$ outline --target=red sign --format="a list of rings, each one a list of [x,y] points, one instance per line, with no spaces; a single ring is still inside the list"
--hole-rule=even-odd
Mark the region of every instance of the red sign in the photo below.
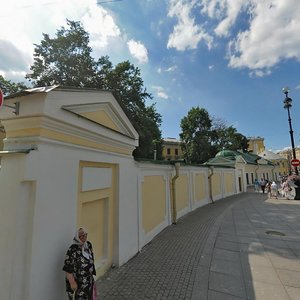
[[[296,159],[292,159],[294,160],[291,160],[291,165],[294,166],[299,166],[300,164],[300,160]]]
[[[0,88],[0,110],[2,108],[4,100],[4,98],[2,90]]]

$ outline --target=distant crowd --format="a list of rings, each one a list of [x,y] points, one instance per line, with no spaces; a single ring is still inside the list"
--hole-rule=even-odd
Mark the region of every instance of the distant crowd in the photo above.
[[[268,194],[268,198],[274,198],[278,199],[278,195],[284,198],[289,200],[293,198],[291,194],[292,189],[293,185],[293,182],[286,177],[283,177],[278,185],[275,181],[271,181],[261,178],[258,182],[258,179],[255,179],[254,184],[255,192],[260,192],[260,190],[263,194],[267,193]]]

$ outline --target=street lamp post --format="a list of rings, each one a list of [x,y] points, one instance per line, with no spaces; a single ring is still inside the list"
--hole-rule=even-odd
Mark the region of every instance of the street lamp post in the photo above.
[[[284,104],[284,108],[287,109],[288,115],[288,119],[290,131],[289,130],[290,134],[292,148],[293,160],[296,160],[296,154],[294,142],[292,126],[291,121],[290,113],[290,109],[292,106],[292,99],[289,97],[288,96],[289,89],[287,88],[283,88],[283,93],[285,94],[285,98],[283,102]],[[294,200],[300,200],[300,190],[299,181],[298,178],[295,182],[294,180],[295,186],[295,195]],[[296,177],[298,174],[298,167],[294,167]]]
[[[283,87],[283,92],[285,95],[286,96],[283,102],[284,104],[284,108],[287,109],[288,115],[288,119],[290,131],[289,130],[291,141],[292,149],[293,159],[296,159],[296,154],[294,141],[292,125],[291,122],[290,109],[292,106],[292,99],[289,97],[288,96],[289,89],[286,87],[284,89]],[[299,168],[295,167],[295,174],[298,175],[298,169]]]

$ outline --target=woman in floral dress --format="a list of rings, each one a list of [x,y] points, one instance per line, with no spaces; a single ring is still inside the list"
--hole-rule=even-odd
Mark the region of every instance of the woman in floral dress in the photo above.
[[[87,232],[83,228],[79,228],[75,235],[74,239],[72,244],[67,251],[64,264],[63,269],[66,273],[66,289],[69,299],[84,300],[92,300],[94,280],[92,275],[96,275],[94,263],[94,257],[92,248],[92,244],[87,240]]]

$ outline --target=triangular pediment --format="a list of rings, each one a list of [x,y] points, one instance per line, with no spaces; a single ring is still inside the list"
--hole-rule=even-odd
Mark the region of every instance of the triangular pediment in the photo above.
[[[85,119],[120,133],[131,137],[136,139],[137,134],[134,128],[122,110],[111,102],[101,102],[97,103],[85,104],[65,105],[62,108],[75,114]]]

